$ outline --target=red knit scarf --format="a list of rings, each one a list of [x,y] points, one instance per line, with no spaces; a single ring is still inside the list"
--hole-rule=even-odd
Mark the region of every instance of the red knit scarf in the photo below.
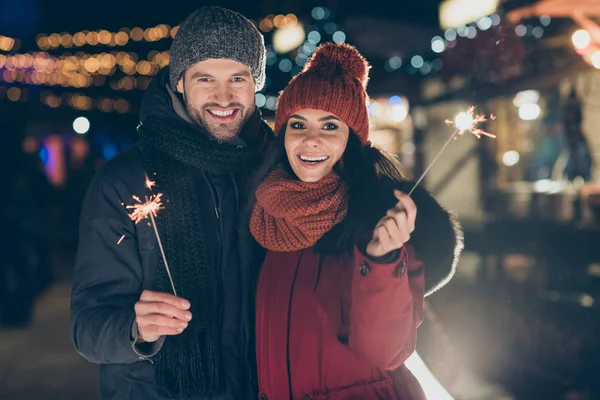
[[[326,177],[315,183],[307,183],[291,176],[282,170],[276,169],[261,183],[256,192],[257,202],[252,214],[250,226],[251,231],[256,240],[265,248],[272,251],[294,251],[308,248],[314,245],[322,236],[343,220],[347,213],[348,191],[346,183],[336,174],[332,172]]]

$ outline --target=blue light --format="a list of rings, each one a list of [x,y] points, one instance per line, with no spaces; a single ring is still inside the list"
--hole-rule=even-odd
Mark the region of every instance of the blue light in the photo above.
[[[277,56],[275,52],[269,49],[267,49],[266,54],[266,64],[270,66],[274,65],[277,61]]]
[[[323,7],[314,7],[311,13],[311,16],[316,20],[320,20],[327,19],[330,15],[330,13],[328,9]]]
[[[306,64],[307,60],[307,56],[303,53],[299,53],[296,57],[295,60],[297,65],[299,66],[303,66]]]
[[[303,52],[308,55],[312,54],[315,50],[316,48],[315,44],[306,41],[303,46],[302,49]]]
[[[292,70],[293,64],[289,59],[282,59],[279,64],[279,69],[283,72],[289,72]]]
[[[105,161],[107,161],[111,159],[117,155],[118,151],[115,145],[110,143],[103,145],[102,151],[103,157]]]
[[[374,116],[376,111],[375,108],[374,104],[369,104],[368,108],[369,114],[369,116]]]
[[[397,95],[392,95],[388,101],[389,105],[398,105],[402,104],[402,99],[401,97]]]
[[[262,108],[266,103],[266,98],[264,94],[258,93],[255,96],[255,102],[257,107]]]
[[[340,31],[336,31],[332,36],[332,38],[334,42],[339,44],[344,43],[346,39],[346,35],[344,32]]]
[[[312,31],[308,33],[307,37],[307,41],[313,44],[316,44],[320,42],[321,40],[321,36],[319,32],[317,31]]]
[[[384,65],[384,69],[388,72],[390,72],[394,71],[398,69],[402,66],[402,60],[399,56],[394,56],[390,58],[390,59],[386,61]]]
[[[456,40],[457,36],[457,34],[456,30],[452,29],[449,29],[445,31],[444,35],[447,41],[452,41]]]
[[[417,69],[423,66],[424,62],[424,58],[419,55],[416,55],[411,58],[411,65],[416,69]]]
[[[46,147],[42,146],[39,151],[38,154],[38,156],[42,163],[45,164],[48,162],[49,156],[48,151]]]

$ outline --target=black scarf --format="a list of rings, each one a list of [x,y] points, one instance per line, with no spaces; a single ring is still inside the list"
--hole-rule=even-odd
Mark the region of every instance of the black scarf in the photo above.
[[[244,146],[218,141],[199,128],[181,120],[158,117],[148,117],[138,128],[144,148],[148,176],[155,181],[157,191],[163,193],[165,209],[160,211],[156,219],[165,253],[178,295],[191,301],[193,318],[186,329],[179,335],[166,337],[163,347],[155,358],[156,383],[164,396],[174,398],[212,397],[224,391],[224,379],[221,362],[220,347],[218,306],[215,302],[214,290],[219,284],[213,268],[207,264],[205,243],[202,217],[206,210],[197,210],[201,196],[207,195],[198,189],[199,180],[203,180],[202,173],[233,173],[249,168],[254,162],[267,138],[268,129],[261,120],[257,109],[247,122],[240,136],[249,144]],[[162,257],[158,257],[160,261],[157,273],[157,291],[173,293]]]

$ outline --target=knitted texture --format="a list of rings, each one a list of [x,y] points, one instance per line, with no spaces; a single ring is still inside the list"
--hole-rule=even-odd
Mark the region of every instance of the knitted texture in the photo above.
[[[238,13],[224,8],[213,6],[209,6],[200,8],[187,17],[181,24],[172,44],[170,52],[170,83],[172,88],[176,88],[178,82],[188,68],[197,63],[209,59],[231,59],[246,65],[250,68],[255,82],[255,90],[259,91],[263,88],[265,80],[266,54],[263,36],[250,20]]]
[[[292,177],[281,169],[275,169],[261,184],[257,189],[256,194],[257,201],[251,217],[250,229],[257,242],[267,249],[273,251],[294,251],[308,248],[314,245],[323,235],[343,220],[347,213],[348,199],[348,189],[346,183],[333,172],[326,177],[317,182],[307,183]]]
[[[225,142],[220,143],[191,125],[181,121],[150,116],[138,129],[141,137],[145,155],[148,175],[155,181],[157,191],[162,192],[166,207],[157,214],[156,222],[178,295],[190,301],[194,317],[184,332],[178,335],[166,337],[163,347],[154,358],[155,364],[156,383],[161,394],[168,398],[212,398],[224,391],[224,381],[220,349],[220,316],[216,314],[221,307],[216,301],[215,291],[219,284],[220,277],[216,276],[214,266],[208,265],[204,237],[215,232],[205,232],[203,220],[206,210],[197,210],[203,196],[208,196],[202,176],[204,172],[217,173],[232,173],[249,167],[254,155],[259,153],[257,148],[236,146]],[[172,293],[170,282],[162,258],[158,256],[159,264],[157,270],[156,291]],[[266,135],[265,126],[253,124],[256,130]]]
[[[366,87],[370,66],[358,51],[352,46],[345,44],[326,43],[317,48],[311,59],[300,74],[296,75],[282,92],[279,97],[275,121],[275,134],[279,134],[293,113],[303,109],[317,109],[332,113],[342,119],[356,134],[364,146],[368,143],[369,131],[369,122]]]

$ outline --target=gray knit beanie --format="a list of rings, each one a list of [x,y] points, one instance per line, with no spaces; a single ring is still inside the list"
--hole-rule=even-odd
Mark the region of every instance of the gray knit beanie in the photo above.
[[[249,67],[254,78],[256,91],[263,89],[265,78],[265,63],[266,55],[263,36],[251,22],[239,13],[224,8],[213,6],[200,8],[187,17],[181,24],[171,46],[170,55],[170,83],[172,88],[176,88],[178,82],[187,69],[198,62],[209,59],[230,59],[243,63]]]

